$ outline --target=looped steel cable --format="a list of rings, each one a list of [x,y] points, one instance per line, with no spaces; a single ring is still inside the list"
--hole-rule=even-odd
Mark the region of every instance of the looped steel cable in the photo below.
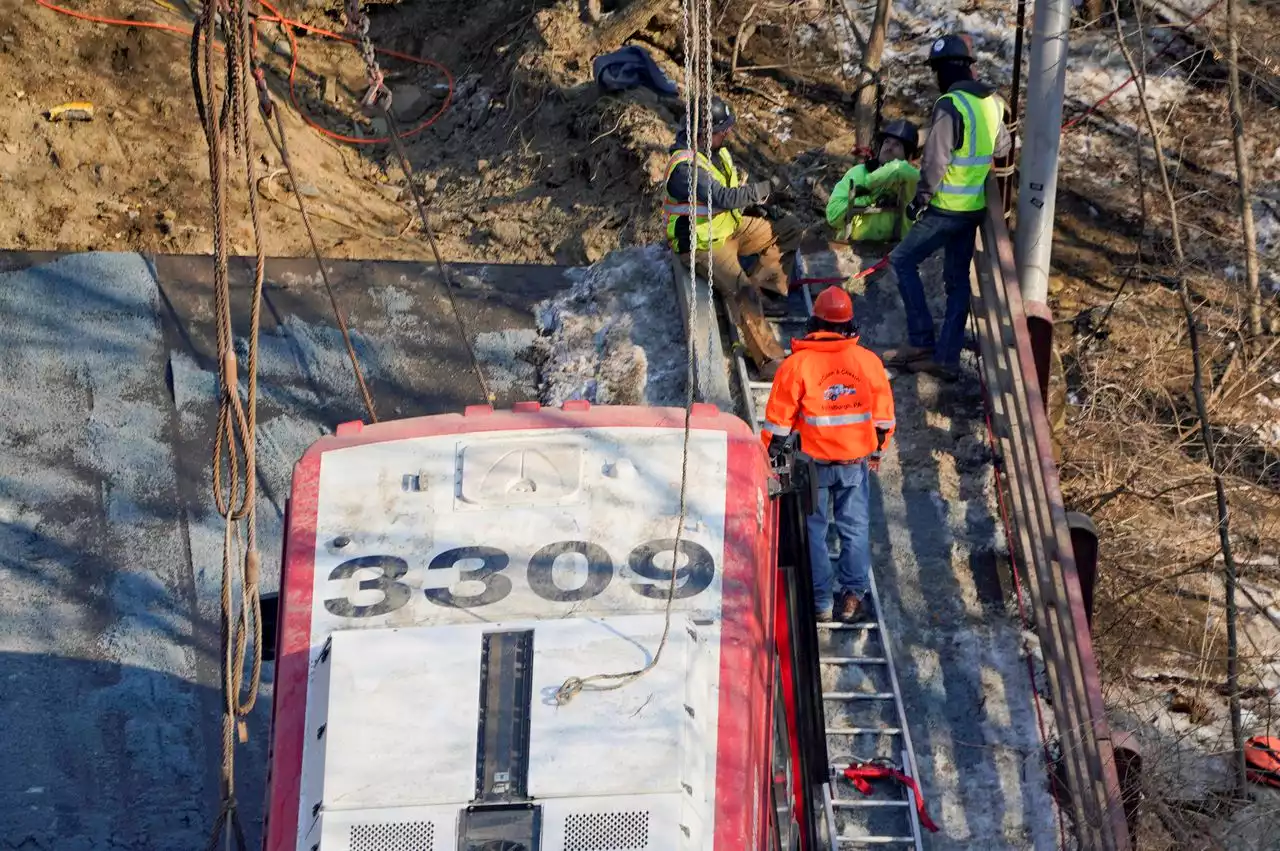
[[[226,847],[247,848],[236,802],[234,768],[237,729],[242,742],[246,737],[243,719],[252,711],[258,696],[262,659],[262,635],[256,514],[256,424],[258,333],[265,260],[256,199],[250,191],[248,206],[253,227],[255,268],[250,316],[245,397],[241,398],[239,366],[232,323],[227,232],[227,182],[231,168],[231,147],[241,156],[250,188],[253,184],[252,140],[249,132],[247,74],[253,38],[247,0],[232,0],[227,4],[206,3],[193,29],[190,67],[197,111],[208,143],[212,201],[214,257],[213,282],[217,347],[219,403],[212,460],[213,499],[224,524],[221,593],[221,687],[223,699],[221,801],[207,847],[212,851],[225,836]],[[225,45],[226,66],[221,75],[215,74],[212,33],[220,25]],[[224,88],[220,107],[213,106],[219,75]],[[253,657],[247,684],[244,669],[250,651]],[[245,530],[244,547],[239,546],[241,524]]]

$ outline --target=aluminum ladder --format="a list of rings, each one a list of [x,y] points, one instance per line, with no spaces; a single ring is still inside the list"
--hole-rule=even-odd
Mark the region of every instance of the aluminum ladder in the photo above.
[[[903,774],[918,781],[919,774],[892,653],[893,642],[884,620],[873,567],[870,586],[875,619],[855,624],[819,623],[819,647],[827,747],[832,772],[831,781],[823,787],[825,818],[830,851],[871,847],[905,847],[923,851],[922,830],[911,789],[888,779],[873,782],[873,795],[863,796],[842,772],[850,763],[877,759],[888,760]],[[764,411],[772,383],[756,380],[732,324],[727,322],[735,370],[746,418],[758,435],[764,422]],[[789,296],[787,316],[770,320],[785,347],[792,337],[801,336],[813,309],[813,295],[807,286]],[[793,279],[803,277],[803,260],[798,251]]]

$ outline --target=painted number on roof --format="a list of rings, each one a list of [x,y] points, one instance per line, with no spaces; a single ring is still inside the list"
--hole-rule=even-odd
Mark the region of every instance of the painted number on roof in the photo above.
[[[531,557],[527,566],[527,582],[532,591],[546,601],[563,603],[578,603],[598,596],[612,583],[616,573],[614,562],[605,548],[587,541],[561,541],[544,546]],[[488,546],[466,546],[442,552],[429,561],[428,570],[451,569],[463,562],[480,561],[480,566],[459,571],[459,581],[480,582],[484,589],[475,594],[457,594],[446,588],[423,588],[426,599],[436,605],[454,608],[476,608],[501,601],[512,592],[512,582],[504,573],[511,561],[507,552]],[[349,596],[325,599],[325,609],[337,617],[356,618],[373,617],[392,613],[410,602],[414,589],[402,580],[410,568],[405,559],[386,555],[370,555],[347,560],[332,569],[329,580],[350,580],[360,568],[380,570],[380,575],[359,580],[357,591],[381,591],[383,599],[371,605],[356,605]],[[632,550],[627,561],[632,573],[651,582],[630,582],[632,591],[650,599],[667,599],[669,586],[654,584],[672,582],[672,569],[658,565],[658,558],[673,552],[675,539],[662,539],[645,542]],[[679,547],[687,562],[675,571],[675,581],[681,581],[674,593],[676,600],[696,596],[711,586],[716,571],[711,552],[697,543],[683,540]],[[587,561],[586,579],[575,588],[562,588],[557,584],[552,570],[558,559],[571,554],[581,555]]]

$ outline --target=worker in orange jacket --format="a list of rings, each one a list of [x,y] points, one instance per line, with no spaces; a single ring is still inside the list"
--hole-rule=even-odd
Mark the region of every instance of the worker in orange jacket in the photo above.
[[[816,611],[820,620],[831,620],[833,614],[842,622],[854,622],[869,614],[870,537],[869,522],[870,473],[879,469],[879,457],[895,428],[894,404],[885,367],[877,355],[859,344],[851,299],[842,288],[833,286],[818,295],[806,337],[792,341],[792,352],[776,373],[765,413],[764,440],[771,458],[778,457],[792,432],[798,433],[800,450],[816,460],[818,477],[818,500],[807,522]],[[827,542],[829,508],[834,509],[834,522],[841,546],[837,563],[833,566]],[[833,578],[840,591],[833,595]]]

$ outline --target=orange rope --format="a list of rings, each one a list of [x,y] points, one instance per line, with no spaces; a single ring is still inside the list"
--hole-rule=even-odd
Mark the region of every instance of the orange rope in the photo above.
[[[330,31],[289,19],[267,0],[261,0],[262,5],[273,15],[255,17],[254,40],[257,41],[257,25],[262,22],[279,24],[289,38],[291,55],[288,82],[289,97],[292,107],[309,127],[335,140],[351,144],[383,144],[391,141],[389,136],[366,138],[348,136],[329,130],[315,122],[300,106],[295,89],[299,52],[295,29],[357,46],[356,40]],[[434,60],[418,57],[388,49],[375,48],[378,53],[415,64],[438,69],[446,78],[448,89],[444,102],[432,115],[409,130],[399,134],[397,138],[404,139],[417,135],[436,122],[452,103],[455,88],[453,76],[444,65]],[[34,0],[37,4],[52,11],[92,23],[156,30],[182,35],[189,39],[192,35],[192,29],[158,22],[124,20],[87,14],[56,5],[48,0]],[[213,48],[221,53],[222,47],[215,43]]]
[[[162,23],[124,20],[101,17],[82,13],[53,4],[44,0],[34,0],[37,4],[53,11],[78,19],[90,22],[110,25],[152,29],[170,32],[186,36],[188,40],[192,35],[192,29]],[[216,47],[220,52],[221,46]]]

